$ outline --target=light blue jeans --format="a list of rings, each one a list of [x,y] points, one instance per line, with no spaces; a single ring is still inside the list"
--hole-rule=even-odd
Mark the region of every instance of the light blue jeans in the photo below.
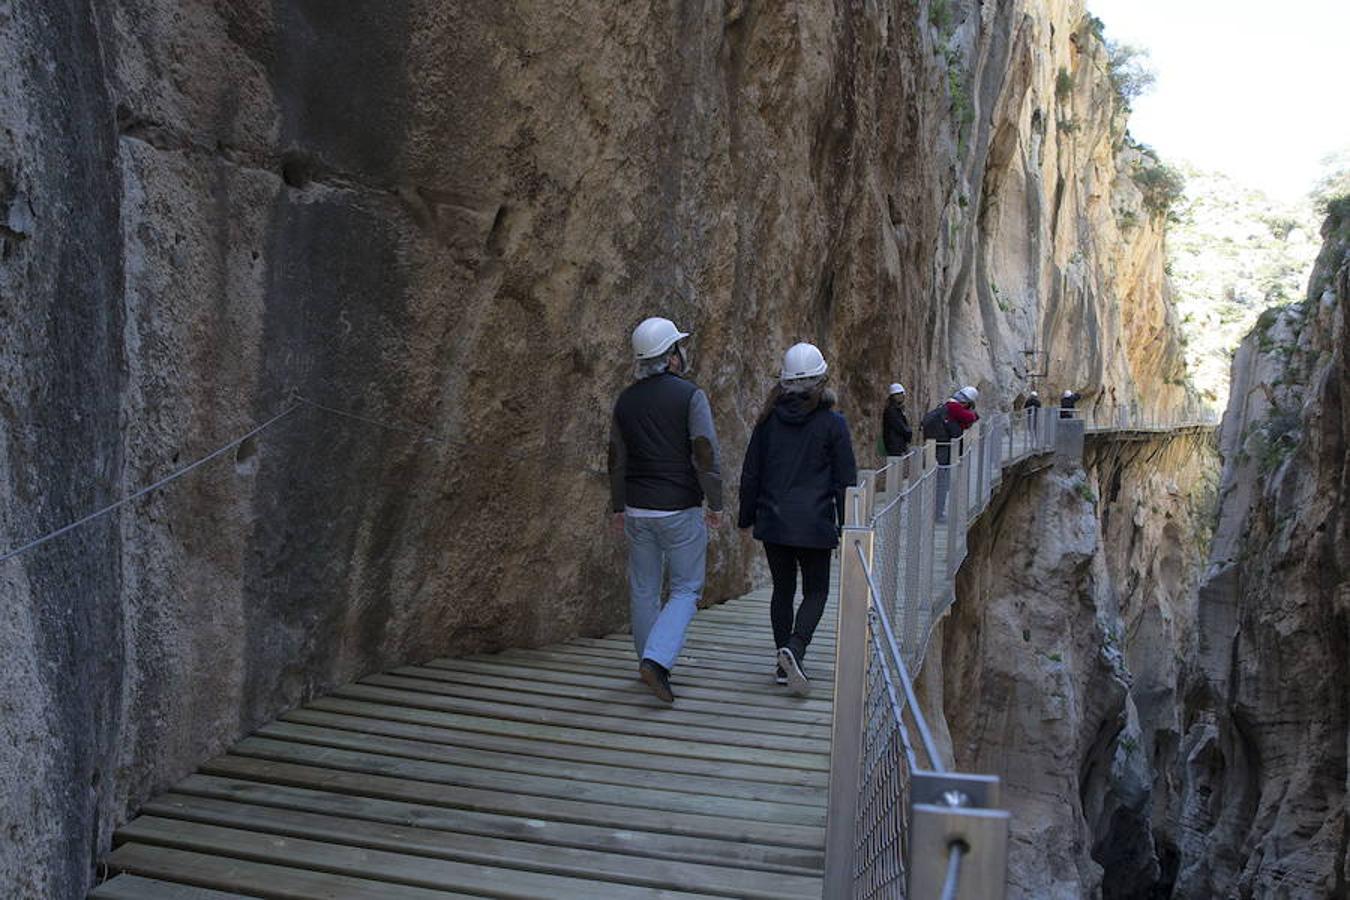
[[[625,517],[625,532],[629,545],[628,568],[633,639],[638,656],[671,669],[682,648],[686,629],[695,614],[704,583],[708,535],[702,508],[696,507],[658,518]],[[670,574],[670,595],[664,606],[661,601],[663,571],[668,565]]]

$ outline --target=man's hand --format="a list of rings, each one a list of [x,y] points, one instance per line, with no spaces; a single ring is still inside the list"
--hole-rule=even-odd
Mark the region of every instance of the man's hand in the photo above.
[[[624,512],[616,512],[611,514],[609,529],[612,536],[616,538],[621,538],[624,536],[625,516]]]
[[[720,511],[716,511],[709,509],[705,509],[705,521],[708,527],[714,529],[720,529],[723,519],[723,513]]]

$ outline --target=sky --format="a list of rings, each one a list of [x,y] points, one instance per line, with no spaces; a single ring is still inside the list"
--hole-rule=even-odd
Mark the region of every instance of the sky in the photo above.
[[[1107,39],[1147,48],[1158,81],[1150,92],[1135,101],[1129,129],[1134,138],[1156,148],[1165,161],[1221,171],[1286,203],[1301,198],[1321,174],[1321,158],[1350,144],[1350,0],[1087,0],[1088,10],[1104,21]]]

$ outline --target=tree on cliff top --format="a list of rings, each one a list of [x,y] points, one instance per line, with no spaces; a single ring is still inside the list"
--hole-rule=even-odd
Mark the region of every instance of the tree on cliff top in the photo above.
[[[1121,107],[1129,111],[1134,100],[1150,90],[1156,82],[1156,75],[1149,65],[1149,52],[1134,45],[1105,40],[1104,44],[1107,52],[1107,72]]]

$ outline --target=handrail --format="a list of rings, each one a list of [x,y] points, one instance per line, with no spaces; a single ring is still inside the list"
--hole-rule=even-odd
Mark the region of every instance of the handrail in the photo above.
[[[914,720],[931,767],[940,773],[946,771],[930,729],[919,705],[912,680],[905,666],[897,643],[869,565],[862,553],[861,542],[855,541],[853,545],[873,599],[868,614],[880,622],[887,646],[899,677],[912,716]]]

